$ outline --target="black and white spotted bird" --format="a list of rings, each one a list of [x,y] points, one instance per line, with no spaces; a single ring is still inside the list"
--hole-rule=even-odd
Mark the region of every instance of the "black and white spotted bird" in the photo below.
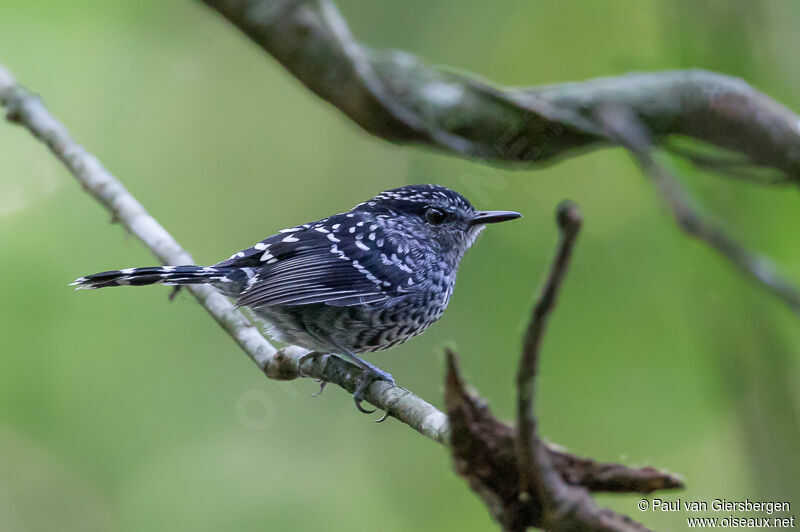
[[[439,185],[413,185],[386,191],[344,213],[283,230],[212,266],[171,266],[132,268],[104,272],[78,278],[73,284],[79,289],[92,289],[112,286],[161,284],[172,285],[207,283],[236,301],[237,306],[248,306],[271,326],[268,332],[275,340],[295,344],[320,353],[334,353],[346,356],[363,370],[354,398],[358,410],[367,412],[360,404],[369,385],[378,378],[394,382],[390,375],[360,358],[357,354],[388,349],[423,332],[443,314],[452,294],[460,261],[485,225],[520,218],[520,213],[509,211],[478,211],[460,194]]]

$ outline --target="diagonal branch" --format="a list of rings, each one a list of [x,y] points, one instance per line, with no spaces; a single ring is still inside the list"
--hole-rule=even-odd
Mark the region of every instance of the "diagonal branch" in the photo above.
[[[620,140],[608,131],[600,118],[607,106],[626,107],[648,133],[654,146],[662,146],[695,164],[730,177],[749,180],[765,185],[800,184],[800,117],[739,79],[701,70],[640,73],[532,88],[500,88],[473,76],[432,66],[406,51],[375,51],[356,41],[331,0],[202,0],[252,39],[318,96],[332,104],[366,131],[391,142],[422,144],[461,156],[512,164],[519,168],[550,163],[592,149],[615,146]],[[772,264],[741,247],[732,240],[698,235],[692,220],[675,213],[681,228],[719,251],[796,310],[796,287],[774,274]],[[670,141],[684,136],[742,156],[739,160],[709,159],[673,146]],[[639,164],[649,174],[649,165]]]
[[[22,125],[49,147],[52,152],[67,168],[84,188],[112,214],[112,218],[138,238],[162,263],[175,265],[192,264],[194,260],[110,172],[91,154],[73,140],[65,127],[49,113],[39,97],[18,85],[12,74],[0,66],[0,103],[6,108],[8,120]],[[186,285],[188,290],[268,377],[285,381],[301,377],[299,365],[303,364],[303,376],[322,379],[336,384],[352,394],[356,388],[359,368],[337,357],[302,357],[307,351],[297,347],[278,350],[267,341],[255,326],[223,296],[208,285]],[[368,390],[366,400],[423,434],[439,442],[447,441],[448,425],[446,416],[427,402],[406,390],[383,381],[376,381]]]
[[[49,113],[39,97],[20,86],[9,71],[0,66],[0,105],[6,109],[9,120],[26,128],[37,138],[43,141],[88,192],[112,213],[112,218],[137,237],[163,264],[192,264],[192,258],[99,161],[73,140],[64,126]],[[306,350],[293,346],[278,350],[268,342],[240,311],[233,307],[229,300],[204,284],[185,286],[269,379],[290,380],[302,377],[319,378],[336,384],[351,394],[358,385],[359,368],[342,359],[332,356],[304,357]],[[649,468],[635,469],[616,464],[606,464],[573,455],[553,447],[548,447],[551,458],[566,482],[595,491],[650,493],[654,490],[680,486],[680,480],[670,474]],[[429,438],[444,445],[450,445],[450,421],[444,413],[411,392],[383,381],[376,381],[367,391],[367,401]]]
[[[526,493],[538,500],[545,506],[552,503],[555,496],[553,485],[561,486],[564,482],[555,472],[552,462],[547,454],[541,452],[542,443],[537,434],[537,425],[533,410],[539,354],[542,341],[550,315],[555,307],[557,296],[568,267],[572,252],[582,221],[581,213],[575,204],[565,201],[558,208],[557,219],[561,234],[561,242],[540,296],[534,307],[529,325],[526,331],[517,377],[517,421],[518,433],[516,443],[516,451],[519,468],[520,493]]]
[[[788,279],[779,273],[774,263],[766,257],[750,251],[728,234],[723,227],[700,215],[690,196],[682,187],[677,179],[664,167],[656,161],[652,154],[653,146],[649,133],[638,118],[626,108],[609,105],[599,111],[599,118],[609,133],[618,143],[629,151],[645,174],[651,178],[662,198],[672,212],[678,224],[685,232],[703,242],[719,252],[742,272],[768,289],[777,297],[783,301],[794,311],[800,313],[800,290]]]
[[[505,88],[492,85],[474,76],[429,65],[406,51],[374,51],[355,40],[333,3],[328,0],[202,0],[252,39],[318,96],[332,104],[366,131],[388,141],[423,144],[451,153],[494,161],[531,164],[552,162],[555,157],[574,155],[576,151],[614,145],[594,118],[599,107],[611,103],[631,108],[659,142],[672,136],[687,136],[745,155],[752,164],[775,168],[800,185],[800,117],[741,80],[713,72],[694,70],[636,74],[530,88]]]

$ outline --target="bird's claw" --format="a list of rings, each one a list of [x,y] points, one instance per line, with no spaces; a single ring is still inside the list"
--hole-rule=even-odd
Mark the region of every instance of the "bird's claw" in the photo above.
[[[308,359],[315,359],[321,356],[329,356],[326,354],[315,351],[311,351],[299,357],[297,362],[298,372],[301,377],[308,378],[313,377],[312,375],[308,374],[303,371],[303,367],[305,363]]]
[[[377,411],[377,409],[366,409],[361,404],[365,399],[365,391],[377,380],[383,380],[395,385],[392,375],[377,368],[365,368],[358,379],[356,389],[353,395],[353,400],[358,411],[365,414],[371,414]],[[387,412],[376,422],[382,422],[389,416]]]
[[[311,394],[313,398],[314,397],[319,397],[323,392],[328,382],[329,381],[327,381],[323,379],[315,379],[315,383],[316,382],[320,384],[319,390],[315,393]]]
[[[303,366],[306,360],[310,358],[316,358],[320,356],[325,357],[330,355],[313,351],[300,356],[298,360],[298,371],[301,377],[311,377],[311,375],[306,374],[303,370]],[[323,392],[328,382],[322,378],[318,378],[313,380],[320,384],[319,390],[315,393],[311,394],[313,398],[320,396]]]
[[[353,395],[353,400],[358,411],[365,414],[370,414],[374,413],[378,410],[365,408],[362,404],[365,400],[365,393],[375,380],[383,380],[395,385],[395,382],[391,374],[371,365],[365,367],[362,366],[362,372],[358,377],[356,389]],[[308,358],[326,357],[330,355],[326,353],[314,352],[310,352],[301,356],[298,361],[298,366],[299,372],[302,377],[312,377],[302,371],[303,365]],[[319,378],[314,381],[320,384],[320,389],[311,396],[316,397],[321,395],[327,384],[326,380]],[[379,423],[385,421],[389,415],[388,410],[375,422]]]
[[[355,405],[358,411],[365,414],[371,414],[377,411],[376,409],[367,409],[360,405],[363,401],[363,399],[356,397],[354,397],[354,399]]]

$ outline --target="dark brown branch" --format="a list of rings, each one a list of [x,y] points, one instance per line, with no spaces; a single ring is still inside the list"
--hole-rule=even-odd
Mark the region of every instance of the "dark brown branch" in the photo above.
[[[653,180],[659,193],[672,212],[679,225],[684,231],[705,243],[723,255],[741,271],[768,289],[796,312],[800,312],[800,293],[793,283],[779,273],[774,263],[766,257],[750,251],[736,241],[720,226],[700,215],[699,210],[693,203],[692,199],[679,182],[666,168],[655,160],[652,153],[653,145],[648,130],[631,111],[623,107],[610,105],[600,110],[599,117],[610,136],[630,152],[645,174]]]
[[[446,382],[446,406],[452,422],[452,415],[456,413],[458,428],[481,441],[494,440],[493,448],[503,450],[494,457],[499,465],[488,469],[510,472],[502,474],[503,482],[512,482],[515,498],[519,492],[515,444],[517,430],[497,420],[486,405],[479,399],[472,397],[466,390],[459,373],[455,354],[448,350],[447,356],[448,362]],[[582,486],[593,492],[626,493],[639,493],[646,494],[660,490],[682,488],[683,483],[680,477],[651,467],[634,468],[612,463],[600,463],[588,458],[579,457],[553,446],[548,446],[549,456],[566,483],[577,486]],[[472,455],[460,444],[466,444],[463,432],[457,435],[450,433],[453,445],[453,454],[468,460]]]
[[[568,267],[573,247],[580,229],[582,218],[579,210],[573,202],[565,201],[558,207],[557,220],[561,234],[561,239],[557,253],[539,299],[534,307],[529,325],[524,339],[523,350],[517,375],[517,417],[519,433],[517,439],[517,457],[520,473],[520,491],[542,500],[547,496],[546,477],[555,474],[548,456],[544,463],[538,463],[536,456],[541,443],[536,436],[536,421],[532,410],[540,347],[549,317],[555,306],[558,292]]]
[[[518,395],[517,408],[518,425],[516,430],[496,420],[485,404],[465,391],[454,354],[448,351],[448,369],[446,381],[446,404],[451,423],[451,447],[456,471],[467,479],[472,489],[481,496],[495,519],[508,531],[520,531],[532,526],[553,530],[632,531],[646,529],[625,516],[597,507],[588,492],[596,490],[598,480],[603,489],[614,488],[622,492],[655,490],[682,487],[682,480],[651,468],[633,469],[621,465],[574,461],[574,457],[555,452],[539,438],[533,407],[538,360],[543,336],[569,263],[582,220],[579,209],[571,202],[564,202],[558,207],[557,218],[561,236],[557,252],[541,294],[535,306],[526,333],[517,378]],[[601,470],[609,475],[598,474]]]
[[[517,430],[497,420],[483,401],[468,392],[459,371],[456,356],[449,351],[445,403],[451,425],[450,446],[456,472],[463,476],[487,506],[494,519],[506,530],[523,530],[529,526],[544,527],[541,507],[537,500],[521,494],[518,481],[519,475],[516,453]],[[568,487],[579,487],[593,492],[638,493],[646,494],[659,490],[683,488],[683,481],[678,477],[650,467],[637,469],[618,464],[603,464],[550,449],[549,457]],[[645,530],[626,518],[605,510],[599,510],[602,519],[625,523],[623,530]]]

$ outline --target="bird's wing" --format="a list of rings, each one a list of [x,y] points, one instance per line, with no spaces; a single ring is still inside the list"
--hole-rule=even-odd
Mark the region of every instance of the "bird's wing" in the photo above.
[[[369,240],[365,231],[349,233],[349,226],[354,226],[356,220],[341,221],[337,231],[330,230],[332,223],[327,219],[325,224],[301,226],[273,236],[234,256],[217,266],[258,267],[248,286],[240,295],[235,304],[241,306],[305,305],[315,303],[323,303],[334,306],[349,306],[382,302],[402,294],[403,290],[398,284],[398,265],[389,260],[376,243],[386,244],[379,238]]]

